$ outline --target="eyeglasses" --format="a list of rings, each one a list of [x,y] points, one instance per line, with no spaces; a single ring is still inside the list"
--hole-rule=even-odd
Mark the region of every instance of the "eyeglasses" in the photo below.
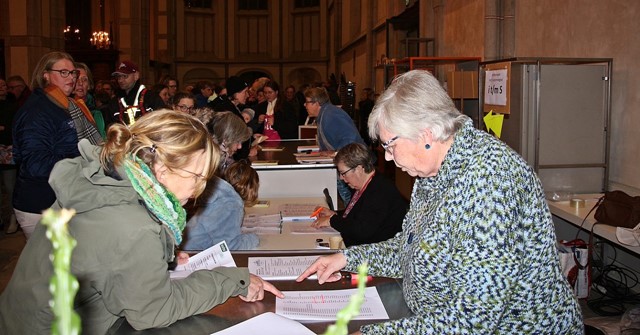
[[[47,71],[49,71],[58,72],[62,78],[66,78],[70,76],[68,75],[72,75],[74,77],[72,78],[77,78],[80,72],[79,70],[69,70],[63,69],[61,70],[51,69]]]
[[[191,175],[194,179],[196,183],[200,181],[202,181],[206,180],[206,177],[204,175],[190,171],[185,169],[179,168],[173,168],[184,172],[185,172]],[[179,175],[178,173],[177,175],[184,178],[189,178]]]
[[[304,105],[311,104],[315,103],[317,101],[306,101],[305,100]]]
[[[389,146],[400,137],[398,136],[396,136],[385,142],[381,143],[381,145],[385,151],[391,154],[393,153],[391,149],[393,149]]]
[[[193,110],[194,108],[193,106],[179,105],[176,106],[183,112],[189,112]]]
[[[116,80],[123,79],[127,79],[129,76],[129,74],[116,74],[115,76]]]
[[[343,172],[341,172],[338,170],[337,172],[340,177],[344,178],[346,174],[356,168],[356,166],[353,167]]]

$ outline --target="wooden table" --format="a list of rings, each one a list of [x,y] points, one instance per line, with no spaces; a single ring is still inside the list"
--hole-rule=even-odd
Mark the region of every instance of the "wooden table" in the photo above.
[[[547,201],[552,214],[570,223],[575,226],[583,229],[588,232],[592,229],[595,235],[612,243],[616,246],[621,248],[637,256],[640,256],[640,247],[636,247],[623,244],[618,241],[616,235],[616,227],[603,224],[593,225],[597,222],[594,217],[595,211],[591,212],[585,221],[585,217],[603,194],[578,194],[572,197],[585,200],[585,206],[581,208],[575,208],[570,206],[570,201]],[[580,226],[584,220],[584,225]]]
[[[142,331],[135,331],[125,321],[122,325],[114,326],[115,334],[188,334],[192,335],[205,334],[210,334],[246,320],[266,312],[275,312],[275,297],[268,292],[263,300],[255,303],[247,303],[235,297],[201,315],[194,316],[181,320],[166,328],[153,329]],[[377,288],[390,319],[398,319],[412,315],[403,300],[401,281],[389,278],[375,277],[367,286],[373,286]],[[319,285],[316,280],[306,280],[300,283],[289,281],[272,281],[277,288],[283,291],[318,290],[331,290],[353,288],[347,280]],[[238,267],[246,267],[248,257],[265,256],[257,253],[232,253]],[[313,322],[303,321],[304,325],[315,333],[323,333],[331,322]],[[386,320],[357,320],[349,322],[349,332],[355,332],[360,326]],[[281,254],[273,254],[273,256],[288,256],[297,255],[294,253],[285,253]]]

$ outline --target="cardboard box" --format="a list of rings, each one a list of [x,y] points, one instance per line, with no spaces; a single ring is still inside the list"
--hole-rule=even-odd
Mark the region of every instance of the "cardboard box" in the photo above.
[[[447,89],[449,96],[453,99],[478,99],[478,73],[475,71],[453,71],[447,73]]]

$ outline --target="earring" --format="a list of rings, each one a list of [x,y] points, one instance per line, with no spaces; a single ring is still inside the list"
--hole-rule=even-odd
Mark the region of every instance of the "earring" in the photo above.
[[[431,148],[430,144],[425,144],[425,149],[428,150]]]

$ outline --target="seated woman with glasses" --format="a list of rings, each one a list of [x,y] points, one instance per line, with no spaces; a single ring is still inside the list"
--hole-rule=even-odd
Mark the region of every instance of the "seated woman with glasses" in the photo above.
[[[394,236],[402,230],[402,222],[407,211],[408,205],[393,183],[375,171],[370,150],[364,144],[354,143],[345,146],[337,152],[334,161],[338,172],[339,178],[355,191],[345,210],[335,211],[323,207],[312,226],[317,228],[330,226],[340,232],[346,246],[365,244],[384,241]]]
[[[192,251],[204,250],[224,240],[227,244],[230,250],[251,250],[259,245],[259,237],[253,233],[242,233],[241,228],[245,213],[243,208],[253,206],[257,202],[259,183],[258,173],[245,161],[238,161],[231,164],[222,174],[222,178],[215,176],[210,180],[201,200],[196,203],[195,215],[188,220],[185,239],[181,249]]]
[[[191,113],[195,107],[195,103],[196,99],[194,95],[190,93],[186,92],[177,92],[173,97],[172,110],[187,113]]]

